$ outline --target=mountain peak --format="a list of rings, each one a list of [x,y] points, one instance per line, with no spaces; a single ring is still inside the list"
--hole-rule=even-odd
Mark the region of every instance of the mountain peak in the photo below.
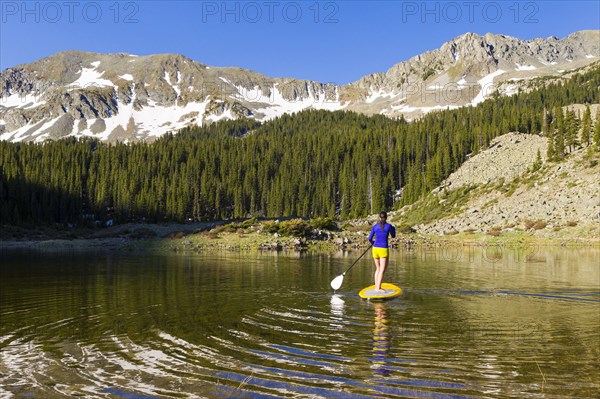
[[[478,104],[496,90],[509,95],[517,90],[517,82],[539,76],[555,75],[561,71],[579,68],[600,60],[600,31],[578,31],[560,40],[555,38],[526,40],[489,32],[484,35],[468,32],[445,43],[439,48],[421,54],[392,66],[387,72],[370,74],[351,84],[340,86],[290,78],[273,78],[239,67],[209,67],[182,55],[169,53],[140,56],[124,53],[108,54],[71,50],[63,51],[32,63],[5,70],[0,73],[0,140],[19,141],[56,139],[67,136],[90,136],[109,141],[128,141],[151,140],[169,131],[175,131],[191,124],[202,125],[225,119],[250,118],[262,121],[306,109],[345,110],[412,119],[431,111]]]

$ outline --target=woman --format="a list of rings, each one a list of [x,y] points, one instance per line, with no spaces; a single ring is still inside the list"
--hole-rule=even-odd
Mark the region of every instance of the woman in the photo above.
[[[389,251],[388,248],[388,235],[395,239],[396,233],[394,226],[386,222],[387,218],[387,213],[382,211],[379,215],[380,217],[380,221],[372,227],[368,239],[374,247],[372,251],[376,269],[375,276],[375,290],[382,293],[381,285],[388,262]]]

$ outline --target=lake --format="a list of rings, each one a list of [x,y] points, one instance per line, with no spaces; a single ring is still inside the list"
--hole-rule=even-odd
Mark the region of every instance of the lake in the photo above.
[[[538,248],[449,248],[434,250],[391,251],[390,266],[384,280],[404,287],[404,296],[387,302],[373,303],[361,300],[356,293],[371,282],[374,268],[367,255],[347,274],[340,290],[334,294],[328,283],[360,257],[361,251],[333,254],[259,253],[177,254],[38,253],[3,252],[0,259],[0,398],[321,398],[588,398],[600,396],[600,250],[592,249]]]

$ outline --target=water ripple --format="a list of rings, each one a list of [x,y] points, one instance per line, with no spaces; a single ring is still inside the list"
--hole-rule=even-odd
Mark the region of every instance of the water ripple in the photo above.
[[[470,278],[480,269],[450,270],[434,267],[412,274],[429,276],[429,280],[410,279],[412,275],[390,275],[409,281],[404,298],[378,304],[363,301],[356,296],[357,285],[370,278],[371,270],[354,285],[350,276],[346,293],[315,292],[315,280],[327,286],[331,275],[326,270],[260,265],[251,274],[239,264],[196,267],[189,259],[176,258],[169,267],[151,269],[155,258],[144,258],[145,263],[128,257],[123,274],[112,273],[103,261],[98,273],[82,277],[83,281],[60,278],[49,284],[46,270],[36,287],[27,280],[19,290],[11,290],[16,280],[0,280],[0,317],[0,397],[65,398],[186,399],[209,398],[419,398],[442,399],[487,398],[560,398],[566,396],[593,397],[600,389],[597,379],[600,293],[597,286],[566,281],[547,286],[533,283],[552,279],[543,274],[523,283],[498,282],[491,278]],[[306,269],[311,276],[305,284],[298,278]],[[268,276],[276,280],[267,286]],[[77,267],[72,274],[80,277]],[[450,280],[456,272],[458,281]]]

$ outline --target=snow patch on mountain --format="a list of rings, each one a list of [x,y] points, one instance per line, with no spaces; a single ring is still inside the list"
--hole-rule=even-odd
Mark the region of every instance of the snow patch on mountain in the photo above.
[[[178,84],[180,81],[180,73],[181,72],[177,71],[177,80],[176,84],[173,84],[170,79],[169,73],[165,71],[164,78],[167,83],[172,87],[178,97],[180,97],[181,93],[181,91]]]
[[[437,82],[432,85],[428,86],[427,89],[432,90],[443,90],[445,86],[438,82]]]
[[[44,122],[33,123],[29,123],[14,131],[5,133],[0,136],[0,140],[9,140],[13,142],[20,142],[31,137],[30,130],[34,129],[37,136],[35,141],[42,141],[41,136],[44,132],[50,128],[57,122],[60,117],[55,118]]]
[[[108,140],[111,134],[120,128],[127,132],[131,120],[135,121],[135,128],[133,132],[136,136],[155,137],[159,137],[170,131],[174,132],[187,126],[191,123],[195,123],[201,126],[201,117],[204,113],[206,108],[207,102],[191,102],[182,107],[177,105],[169,106],[161,106],[152,101],[145,107],[140,110],[136,110],[133,105],[135,100],[135,94],[128,104],[118,100],[118,114],[104,120],[105,127],[104,131],[98,134],[93,132],[89,127],[78,134],[98,138],[102,140]],[[92,126],[97,120],[88,120],[88,126]]]
[[[101,78],[104,72],[100,72],[95,69],[97,68],[82,68],[79,78],[75,81],[70,84],[69,87],[77,87],[82,88],[94,86],[99,87],[116,87],[112,81]],[[95,61],[92,65],[96,64],[96,67],[100,63]]]
[[[206,120],[212,123],[217,122],[223,120],[227,120],[236,119],[229,109],[224,111],[224,112],[219,115],[210,115],[206,117]]]
[[[132,101],[126,104],[121,101],[121,99],[117,99],[118,113],[108,118],[104,119],[104,122],[106,127],[103,132],[95,136],[102,140],[106,140],[109,138],[110,134],[114,132],[117,127],[120,127],[126,130],[130,119],[134,112],[133,104],[135,97],[135,91],[132,97]],[[88,128],[81,133],[84,135],[94,135]],[[94,120],[91,120],[93,125]]]
[[[530,65],[524,65],[516,64],[517,66],[518,67],[514,69],[517,71],[525,71],[538,69],[534,66]]]
[[[499,68],[498,70],[487,75],[482,78],[478,82],[481,87],[481,91],[477,95],[472,101],[472,105],[474,106],[484,101],[486,97],[492,93],[494,89],[494,83],[493,85],[494,78],[504,73],[505,71]]]
[[[391,92],[386,92],[385,90],[379,89],[379,90],[371,92],[369,96],[365,99],[365,102],[370,104],[380,100],[394,98],[395,94]]]
[[[132,115],[139,126],[143,128],[142,132],[151,136],[159,137],[169,131],[175,132],[187,126],[191,123],[202,125],[201,119],[205,112],[206,108],[208,102],[190,102],[183,107],[179,106],[174,106],[168,107],[155,105],[151,107],[145,107],[139,111],[134,111]]]
[[[46,101],[40,99],[39,94],[29,93],[24,96],[15,93],[5,97],[0,97],[0,107],[4,107],[9,108],[13,107],[25,109],[37,107],[46,103]]]
[[[237,85],[233,87],[235,87],[237,91],[234,94],[234,98],[238,100],[243,101],[263,103],[269,103],[271,100],[271,96],[265,94],[259,86],[254,86],[253,88],[249,89],[242,86]]]
[[[308,98],[300,99],[295,101],[287,100],[282,94],[279,89],[279,83],[275,83],[272,90],[272,95],[267,107],[255,109],[256,111],[262,113],[264,116],[263,120],[271,120],[285,113],[295,113],[307,109],[314,109],[335,111],[343,109],[346,106],[342,106],[339,101],[339,94],[336,95],[336,101],[328,101],[324,96],[317,98],[311,88]]]
[[[392,105],[391,108],[395,111],[399,111],[405,113],[412,113],[419,112],[423,114],[426,114],[433,111],[437,111],[449,109],[457,109],[461,107],[458,105],[441,105],[421,107],[415,107],[404,103],[397,105]]]

